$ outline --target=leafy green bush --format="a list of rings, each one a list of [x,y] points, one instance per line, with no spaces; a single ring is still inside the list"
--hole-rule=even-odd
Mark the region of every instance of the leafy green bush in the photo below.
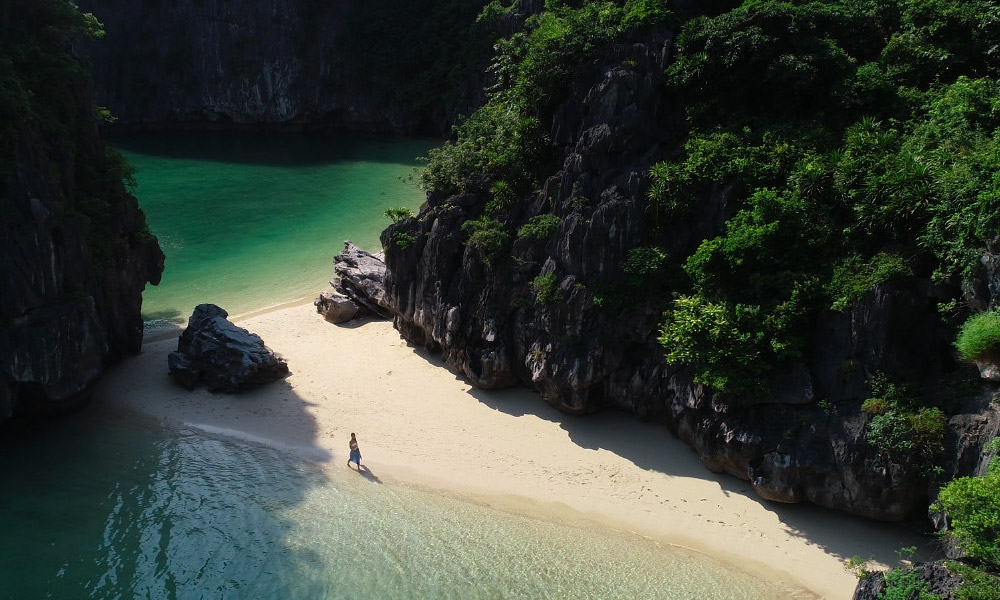
[[[711,302],[699,295],[678,297],[666,315],[658,342],[665,348],[668,362],[694,366],[695,372],[694,381],[724,393],[758,392],[764,387],[761,377],[767,369],[765,359],[766,338],[756,325],[762,320],[759,307]]]
[[[498,258],[509,239],[510,235],[504,228],[503,224],[498,220],[486,217],[482,217],[475,220],[469,220],[462,224],[462,230],[469,233],[467,245],[480,251],[487,262],[492,262]]]
[[[630,249],[622,268],[626,275],[628,285],[634,288],[654,287],[656,280],[662,276],[669,258],[668,254],[663,249],[656,247],[638,247]]]
[[[1000,311],[993,310],[972,315],[962,326],[955,341],[955,345],[964,360],[1000,360]]]
[[[557,229],[560,223],[559,217],[551,214],[542,214],[533,217],[518,230],[518,235],[521,237],[542,239],[547,238]]]
[[[911,568],[895,568],[885,573],[886,590],[878,597],[885,600],[940,600],[941,596],[929,593],[930,587],[929,582],[921,578],[917,572]]]
[[[397,223],[402,220],[413,216],[412,212],[409,208],[403,207],[397,207],[393,208],[388,208],[383,212],[383,216],[389,218],[393,223]]]
[[[401,249],[407,249],[417,242],[417,238],[413,235],[405,232],[397,231],[392,234],[391,238],[394,244]]]
[[[832,300],[831,310],[844,311],[875,286],[912,275],[913,271],[902,257],[894,253],[880,252],[867,260],[856,254],[850,255],[835,266],[831,280],[826,291]]]
[[[487,204],[485,208],[486,212],[491,215],[499,216],[506,212],[514,204],[517,199],[517,193],[510,184],[503,180],[495,181],[491,188],[492,199]]]
[[[957,541],[960,547],[968,556],[980,561],[986,567],[993,570],[1000,570],[1000,472],[995,471],[982,477],[963,477],[953,480],[940,490],[935,508],[944,510],[949,518],[949,532]]]
[[[550,305],[562,299],[562,295],[558,287],[557,277],[554,273],[536,276],[530,284],[533,290],[537,302],[544,305]]]
[[[951,571],[956,572],[962,577],[963,582],[955,592],[956,600],[1000,600],[1000,578],[982,571],[971,566],[951,561],[948,566]]]
[[[874,415],[867,426],[866,437],[871,444],[886,451],[913,455],[920,466],[929,468],[937,456],[943,451],[945,436],[947,432],[947,418],[939,408],[920,405],[913,390],[892,380],[880,373],[870,381],[871,395],[862,405],[862,411]]]

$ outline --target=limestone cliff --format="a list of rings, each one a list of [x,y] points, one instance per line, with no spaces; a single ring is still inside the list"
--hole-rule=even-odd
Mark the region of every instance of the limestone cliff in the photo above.
[[[762,397],[721,397],[693,380],[693,373],[667,363],[657,340],[662,306],[649,301],[620,308],[598,301],[599,291],[626,286],[621,267],[629,250],[644,243],[649,219],[643,204],[648,167],[684,133],[681,110],[666,93],[661,76],[670,59],[672,33],[662,29],[609,47],[575,79],[570,97],[558,106],[546,128],[562,155],[538,192],[509,209],[507,231],[516,231],[533,217],[551,212],[559,226],[545,237],[520,234],[500,256],[489,258],[469,243],[463,224],[480,217],[491,198],[489,182],[467,181],[461,195],[431,194],[417,216],[390,226],[382,235],[388,270],[386,283],[398,330],[408,340],[441,351],[446,362],[482,388],[528,385],[557,407],[577,414],[617,408],[662,423],[697,450],[707,468],[748,480],[762,498],[784,502],[806,501],[878,519],[903,519],[924,509],[936,483],[973,470],[983,444],[997,433],[1000,416],[990,401],[993,389],[986,386],[954,407],[943,473],[930,478],[908,456],[891,456],[866,443],[864,432],[870,417],[860,411],[867,380],[876,372],[901,373],[930,385],[945,373],[959,373],[950,348],[951,334],[934,312],[936,299],[962,293],[957,289],[941,290],[920,277],[873,288],[848,311],[819,315],[807,361],[788,365],[771,382],[772,394]],[[740,182],[721,182],[695,211],[673,227],[667,253],[688,256],[702,239],[717,234]],[[994,303],[996,291],[986,279],[976,289]],[[540,294],[539,280],[552,288]]]
[[[79,403],[107,364],[140,349],[142,337],[141,294],[146,282],[158,283],[164,258],[135,200],[124,188],[121,177],[128,173],[120,156],[108,149],[98,135],[86,76],[69,54],[71,40],[87,24],[69,2],[61,0],[20,0],[7,3],[0,15],[0,81],[2,88],[0,187],[0,349],[0,420],[17,413],[47,412]]]
[[[437,133],[446,131],[456,114],[467,109],[479,92],[478,70],[470,67],[489,50],[489,37],[473,35],[475,15],[484,2],[386,2],[374,4],[341,1],[283,0],[254,1],[220,0],[80,0],[81,9],[95,13],[108,33],[99,43],[80,44],[79,51],[93,63],[97,103],[109,107],[118,119],[114,127],[127,129],[264,127],[269,128],[332,128],[401,133]],[[472,47],[478,40],[481,52]]]

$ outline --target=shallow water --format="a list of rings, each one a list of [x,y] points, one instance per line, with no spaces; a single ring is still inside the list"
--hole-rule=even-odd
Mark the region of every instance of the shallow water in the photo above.
[[[143,299],[143,313],[148,325],[184,321],[199,302],[216,303],[234,315],[312,295],[329,288],[328,281],[333,275],[332,259],[348,238],[370,252],[380,251],[379,233],[390,223],[381,213],[388,207],[407,207],[416,212],[425,195],[416,185],[404,181],[419,164],[416,159],[436,143],[432,141],[356,135],[313,137],[304,135],[188,133],[113,138],[112,143],[125,154],[135,168],[138,185],[134,192],[167,258],[162,281],[158,287],[147,286]]]
[[[192,431],[172,431],[135,416],[77,416],[42,429],[0,436],[0,557],[0,598],[330,598],[666,598],[747,599],[787,597],[788,592],[701,555],[601,526],[538,519],[365,477],[344,468],[327,471],[280,451]]]

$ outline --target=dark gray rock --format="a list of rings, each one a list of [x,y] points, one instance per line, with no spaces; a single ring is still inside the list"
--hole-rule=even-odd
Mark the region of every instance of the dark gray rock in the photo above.
[[[653,31],[644,39],[613,46],[574,81],[572,94],[553,111],[550,136],[564,147],[538,194],[522,197],[506,218],[506,229],[513,232],[535,215],[550,213],[559,218],[558,230],[544,240],[517,238],[491,262],[467,245],[462,223],[480,217],[489,198],[489,181],[467,180],[464,194],[450,198],[431,194],[417,216],[392,224],[382,235],[387,268],[385,288],[396,328],[407,341],[441,352],[444,362],[481,388],[522,384],[537,391],[548,402],[568,413],[591,413],[605,409],[627,410],[641,418],[660,421],[694,448],[707,468],[748,480],[761,497],[780,502],[808,502],[877,519],[897,520],[922,514],[937,485],[911,457],[887,453],[868,444],[865,433],[870,416],[859,411],[872,375],[881,372],[921,382],[956,368],[951,349],[952,331],[942,324],[935,308],[943,291],[920,278],[876,287],[847,311],[819,314],[807,360],[778,366],[771,388],[777,393],[761,397],[720,397],[694,382],[692,373],[667,364],[658,339],[663,306],[650,299],[620,311],[600,305],[626,284],[621,267],[630,249],[646,243],[645,173],[681,133],[683,114],[664,93],[661,77],[672,39],[667,31]],[[683,218],[672,224],[665,250],[675,256],[689,256],[703,239],[716,235],[731,212],[732,199],[743,193],[741,181],[720,182]],[[954,435],[974,440],[968,448],[949,442],[945,464],[979,450],[986,437],[967,435],[982,407],[955,411]],[[540,303],[531,283],[539,275],[554,276],[556,300]],[[405,249],[390,242],[398,231],[416,240]],[[958,296],[957,285],[943,293]]]
[[[361,309],[358,305],[349,298],[341,294],[324,291],[320,295],[314,302],[318,313],[323,315],[327,321],[337,324],[347,322],[357,317]]]
[[[963,582],[962,576],[955,572],[951,571],[943,560],[915,565],[909,569],[916,573],[918,578],[926,583],[928,587],[924,592],[942,600],[952,600],[956,598],[955,593]],[[853,600],[878,600],[888,588],[884,572],[876,572],[867,577],[860,580],[853,595]]]
[[[372,254],[358,247],[349,241],[345,241],[343,251],[334,257],[334,268],[336,276],[330,283],[337,292],[348,298],[367,312],[383,318],[391,318],[393,310],[388,301],[385,289],[385,281],[386,267],[382,253]]]
[[[155,238],[146,229],[145,216],[108,163],[105,145],[93,123],[95,111],[84,76],[64,79],[43,89],[27,90],[38,97],[59,98],[60,110],[43,132],[42,121],[35,118],[8,119],[15,128],[5,133],[0,149],[0,288],[0,420],[19,413],[49,413],[75,406],[88,399],[92,386],[107,366],[142,348],[141,294],[147,282],[158,284],[164,259]],[[21,23],[23,9],[6,6],[2,26],[44,27],[45,23],[30,18]],[[65,51],[65,60],[70,60],[70,48],[45,48],[52,52]]]
[[[288,372],[287,364],[282,358],[266,347],[260,337],[227,321],[228,313],[216,305],[202,304],[197,306],[189,319],[188,326],[179,338],[177,351],[168,356],[169,373],[177,383],[188,389],[192,389],[201,381],[209,391],[231,393],[241,392],[284,377]]]
[[[330,128],[410,134],[448,132],[457,110],[466,110],[466,105],[446,106],[444,102],[427,103],[419,109],[377,84],[379,74],[357,76],[366,69],[367,56],[352,54],[341,40],[348,26],[364,15],[366,3],[306,0],[79,0],[80,9],[93,13],[104,24],[105,36],[97,42],[79,44],[78,51],[92,62],[98,103],[109,108],[118,118],[111,128],[128,130],[193,129],[305,129]],[[480,101],[481,76],[471,73],[452,91],[472,106]],[[392,51],[388,40],[377,49],[382,52]]]

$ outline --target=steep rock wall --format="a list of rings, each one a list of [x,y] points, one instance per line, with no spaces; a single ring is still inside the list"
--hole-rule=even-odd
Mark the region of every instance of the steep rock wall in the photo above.
[[[5,44],[25,41],[24,46],[46,39],[50,2],[43,8],[21,1],[0,17],[0,33],[5,38],[2,50],[12,58],[1,75],[8,81],[18,81],[27,98],[19,115],[2,114],[3,140],[0,170],[0,327],[0,421],[16,413],[44,413],[79,404],[108,363],[140,350],[142,337],[141,294],[146,282],[158,283],[164,259],[155,238],[147,230],[143,214],[122,184],[122,166],[99,138],[94,118],[95,112],[84,76],[69,63],[69,48],[44,46],[53,62],[66,70],[49,81],[40,62],[50,57]]]
[[[519,236],[505,254],[491,261],[467,244],[462,224],[481,215],[490,197],[487,182],[468,181],[465,194],[449,197],[431,194],[417,216],[389,227],[382,236],[388,270],[386,283],[396,327],[407,340],[441,351],[446,363],[484,388],[521,384],[536,389],[548,402],[569,413],[588,413],[611,407],[662,422],[697,451],[707,468],[748,480],[762,498],[784,502],[806,501],[878,519],[903,519],[923,509],[936,484],[971,468],[969,460],[997,432],[998,416],[988,388],[954,412],[943,473],[931,478],[907,456],[886,454],[864,441],[869,416],[859,411],[868,378],[880,371],[927,381],[955,368],[950,349],[951,332],[941,326],[933,304],[941,291],[920,278],[874,288],[847,312],[823,314],[817,322],[809,363],[791,364],[775,377],[769,397],[722,398],[693,381],[692,373],[667,364],[657,340],[661,309],[651,302],[619,310],[596,299],[626,284],[620,268],[630,250],[644,242],[644,177],[650,166],[684,133],[681,112],[664,93],[660,75],[669,60],[671,33],[662,31],[611,47],[576,83],[570,98],[555,111],[549,134],[563,149],[560,165],[533,199],[512,209],[513,232],[535,215],[550,212],[559,218],[559,228],[543,241]],[[739,181],[718,186],[685,221],[675,224],[667,252],[686,257],[703,238],[717,234]],[[554,276],[558,300],[541,302],[531,283],[539,275]],[[394,243],[397,233],[415,241],[403,247]]]
[[[97,103],[109,107],[118,120],[113,128],[128,129],[265,127],[280,128],[322,127],[411,134],[445,132],[461,106],[445,106],[441,101],[414,108],[415,99],[396,99],[393,88],[374,84],[367,61],[371,54],[393,52],[392,40],[373,41],[368,55],[350,56],[339,42],[364,15],[366,4],[341,1],[319,2],[308,0],[152,0],[81,0],[78,5],[105,23],[106,37],[98,42],[81,44],[77,50],[93,63]],[[441,83],[445,86],[458,85],[467,102],[475,102],[479,80]],[[396,18],[406,20],[414,17],[404,12]]]

